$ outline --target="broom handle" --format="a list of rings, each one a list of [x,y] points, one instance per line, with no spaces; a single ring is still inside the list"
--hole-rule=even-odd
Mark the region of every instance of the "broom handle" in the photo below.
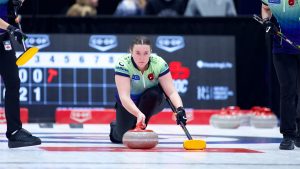
[[[22,45],[25,52],[27,50],[25,42],[23,38],[22,39]],[[18,17],[18,13],[17,10],[18,12],[18,7],[14,7],[14,13],[16,17]],[[16,21],[18,28],[19,28],[22,33],[23,31],[22,32],[22,27],[19,20],[17,23]]]
[[[186,127],[181,121],[180,124],[180,125],[184,131],[186,135],[189,140],[193,140],[193,139]]]
[[[168,96],[166,95],[161,86],[160,87],[164,94],[168,103],[170,106],[173,112],[176,113],[177,112],[175,107],[172,103]],[[180,124],[180,125],[183,130],[184,131],[186,135],[189,140],[192,140],[192,137],[186,127],[181,121]]]

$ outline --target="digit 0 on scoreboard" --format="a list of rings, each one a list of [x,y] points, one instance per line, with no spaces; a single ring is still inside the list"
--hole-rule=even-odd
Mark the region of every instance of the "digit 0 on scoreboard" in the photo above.
[[[32,82],[36,84],[38,84],[43,83],[44,76],[43,78],[43,73],[42,69],[33,69],[32,74]]]
[[[30,81],[30,103],[35,104],[42,104],[40,103],[44,101],[44,95],[45,85],[44,85],[46,81],[45,73],[44,68],[32,68],[34,69],[30,69],[31,76]]]

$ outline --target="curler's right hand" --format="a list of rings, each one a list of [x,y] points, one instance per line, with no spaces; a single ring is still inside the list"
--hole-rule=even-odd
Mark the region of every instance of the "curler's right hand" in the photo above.
[[[139,113],[137,116],[137,121],[136,126],[139,126],[140,124],[141,129],[145,129],[146,127],[145,120],[146,118],[144,114],[143,113]]]

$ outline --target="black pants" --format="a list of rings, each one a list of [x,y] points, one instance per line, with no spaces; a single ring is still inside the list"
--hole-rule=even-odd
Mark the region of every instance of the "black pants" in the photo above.
[[[3,34],[1,35],[0,36],[0,74],[4,83],[6,89],[5,96],[5,113],[7,124],[7,130],[6,135],[8,138],[11,134],[11,133],[22,128],[22,124],[20,118],[20,106],[19,95],[20,81],[19,77],[18,68],[16,64],[16,60],[15,51],[11,42],[11,48],[10,50],[8,45],[6,50],[4,47],[4,43],[6,40],[6,43],[10,39],[8,34]]]
[[[142,94],[142,95],[137,106],[141,112],[145,114],[146,118],[145,121],[146,125],[147,125],[151,117],[159,112],[163,109],[163,97],[164,99],[163,93],[159,87],[153,87],[148,89]],[[135,128],[137,120],[137,118],[126,110],[121,104],[117,102],[116,105],[116,124],[112,129],[110,135],[116,143],[117,142],[121,143],[123,135],[129,130]]]
[[[280,88],[280,132],[285,136],[294,137],[297,131],[297,128],[300,128],[300,55],[276,54],[272,57],[279,82]]]

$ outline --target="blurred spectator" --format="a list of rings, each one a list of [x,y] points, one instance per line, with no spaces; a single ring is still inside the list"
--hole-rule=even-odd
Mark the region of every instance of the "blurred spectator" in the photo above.
[[[189,0],[185,13],[185,16],[237,16],[236,11],[233,0]]]
[[[148,0],[148,2],[145,8],[145,14],[148,15],[167,16],[179,16],[184,14],[185,8],[185,0]]]
[[[96,16],[97,14],[97,12],[98,0],[76,0],[76,3],[70,7],[68,11],[67,12],[67,16],[78,17],[92,16]]]
[[[120,16],[139,16],[144,14],[144,9],[146,5],[147,1],[145,0],[122,0],[119,4],[115,12],[115,15]]]

